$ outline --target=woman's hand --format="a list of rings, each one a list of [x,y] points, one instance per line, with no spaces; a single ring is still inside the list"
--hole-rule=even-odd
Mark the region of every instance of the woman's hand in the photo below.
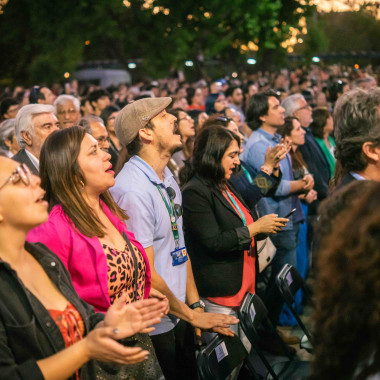
[[[310,174],[306,174],[302,179],[305,183],[304,189],[307,191],[312,190],[314,186],[314,179],[312,175]]]
[[[247,226],[251,237],[261,233],[268,234],[274,234],[282,230],[282,226],[283,228],[290,219],[284,218],[280,218],[275,214],[269,214],[260,218],[255,222]]]
[[[95,359],[104,362],[112,362],[125,365],[138,363],[144,360],[149,354],[149,352],[138,347],[126,347],[115,340],[117,335],[112,327],[101,327],[93,330],[81,341],[77,344],[82,344],[84,348],[87,360]]]
[[[317,192],[313,189],[309,191],[305,196],[304,200],[309,204],[316,200],[317,198]]]
[[[167,307],[165,300],[159,300],[155,298],[137,301],[132,303],[126,304],[126,300],[127,294],[125,294],[115,301],[106,314],[104,321],[104,326],[113,328],[117,330],[116,339],[120,339],[134,335],[138,332],[141,332],[145,329],[160,322],[163,315]]]
[[[281,143],[272,148],[269,146],[265,154],[264,162],[263,166],[273,171],[274,168],[278,167],[280,161],[286,157],[286,155],[289,151],[289,146],[291,146],[287,143]]]
[[[166,296],[162,293],[156,289],[155,288],[151,288],[149,296],[149,298],[156,298],[162,301],[166,302],[167,306],[164,312],[164,314],[166,314],[168,313],[170,309],[169,302]]]

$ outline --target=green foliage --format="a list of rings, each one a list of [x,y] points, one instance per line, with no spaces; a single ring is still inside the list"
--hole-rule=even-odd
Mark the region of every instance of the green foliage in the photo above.
[[[0,19],[1,49],[5,58],[0,63],[0,71],[3,77],[13,78],[15,83],[30,84],[63,80],[63,72],[72,72],[79,61],[97,59],[116,59],[125,66],[130,58],[143,58],[145,72],[154,76],[167,76],[172,68],[183,68],[184,60],[192,59],[201,76],[203,68],[201,56],[205,58],[219,58],[228,63],[241,61],[244,56],[240,50],[241,45],[252,41],[259,46],[258,59],[265,57],[265,52],[269,50],[274,58],[284,55],[284,49],[279,45],[288,37],[289,27],[297,25],[300,17],[304,15],[308,16],[313,9],[306,0],[306,5],[302,5],[296,0],[202,0],[154,0],[151,8],[144,8],[145,0],[129,0],[130,4],[127,8],[121,0],[9,0]],[[90,41],[90,45],[85,45],[86,40]],[[300,7],[303,12],[295,12]]]

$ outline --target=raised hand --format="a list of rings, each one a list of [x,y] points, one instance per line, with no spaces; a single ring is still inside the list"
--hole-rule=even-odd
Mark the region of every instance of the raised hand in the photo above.
[[[280,161],[286,157],[286,155],[289,151],[290,147],[289,143],[281,142],[281,143],[272,148],[269,146],[265,154],[264,162],[264,166],[272,170],[277,167],[278,167]]]
[[[148,299],[126,304],[126,299],[127,293],[125,295],[116,300],[113,305],[109,309],[104,320],[104,325],[117,330],[116,339],[120,339],[131,336],[138,332],[141,332],[145,329],[160,322],[161,318],[164,314],[167,307],[165,300],[159,300],[155,298]]]
[[[100,327],[93,330],[80,342],[77,344],[83,345],[87,356],[87,360],[93,359],[105,362],[112,362],[125,365],[138,363],[144,360],[149,355],[149,351],[143,350],[139,347],[126,347],[115,340],[117,335],[112,327]]]

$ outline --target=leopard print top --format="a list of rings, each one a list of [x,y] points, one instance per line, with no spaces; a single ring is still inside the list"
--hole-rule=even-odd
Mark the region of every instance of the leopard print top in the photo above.
[[[128,294],[127,303],[130,303],[144,298],[145,279],[146,271],[146,266],[144,258],[139,250],[132,244],[136,258],[138,268],[137,285],[137,296],[135,300],[134,265],[134,261],[127,244],[125,246],[124,250],[120,251],[105,244],[102,245],[107,259],[108,285],[109,295],[111,304],[125,292]]]

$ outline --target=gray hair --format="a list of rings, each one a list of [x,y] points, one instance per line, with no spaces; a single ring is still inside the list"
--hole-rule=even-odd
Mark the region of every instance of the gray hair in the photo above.
[[[287,97],[282,101],[281,106],[285,109],[285,113],[284,115],[285,117],[294,116],[294,112],[298,110],[299,108],[298,100],[304,100],[304,96],[302,94],[296,93],[298,94],[294,94]]]
[[[78,125],[84,128],[86,132],[92,135],[93,132],[91,126],[91,122],[98,122],[102,124],[104,127],[104,123],[103,119],[95,115],[90,115],[81,118],[78,123]]]
[[[15,120],[15,124],[16,138],[18,143],[21,148],[25,147],[26,143],[22,136],[22,132],[28,133],[32,136],[34,135],[34,131],[33,118],[40,114],[46,113],[50,113],[54,114],[55,109],[52,105],[38,104],[30,104],[22,107],[18,112]]]
[[[54,103],[55,110],[56,110],[55,112],[57,112],[57,108],[58,105],[64,105],[66,102],[71,101],[73,102],[74,106],[77,111],[80,111],[80,103],[79,99],[71,95],[67,95],[65,94],[63,95],[59,95],[56,99]]]
[[[376,146],[380,146],[380,114],[379,110],[380,104],[380,88],[376,87],[368,91],[358,88],[342,95],[338,100],[334,109],[334,122],[336,146],[335,156],[342,166],[344,173],[351,171],[359,171],[364,169],[368,164],[368,159],[362,151],[362,147],[365,142],[371,142]]]
[[[8,151],[8,147],[5,145],[4,141],[7,140],[11,140],[15,133],[15,119],[7,119],[0,124],[0,147]]]

